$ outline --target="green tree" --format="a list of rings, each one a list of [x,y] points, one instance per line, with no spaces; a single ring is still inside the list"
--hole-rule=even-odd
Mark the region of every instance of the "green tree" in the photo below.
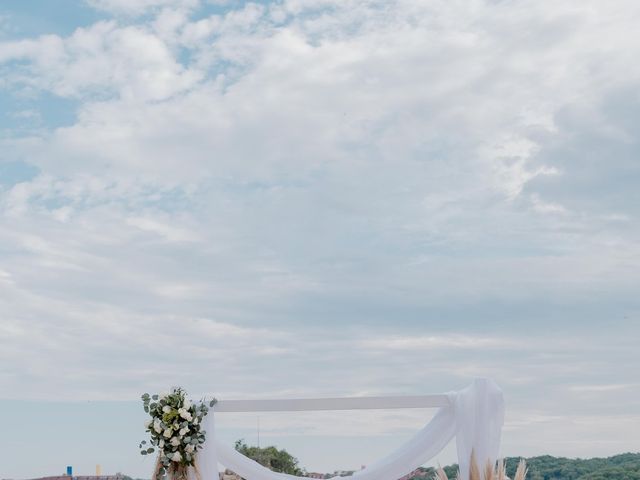
[[[526,480],[640,480],[640,453],[626,453],[607,458],[573,459],[549,456],[549,455],[527,458],[526,460],[529,471]],[[507,475],[512,479],[520,458],[516,457],[505,458],[507,469]],[[455,477],[457,465],[443,467],[450,479]]]
[[[303,469],[299,467],[297,459],[283,449],[278,449],[274,446],[261,448],[256,446],[248,446],[242,439],[235,442],[235,449],[244,455],[256,461],[262,465],[276,472],[285,473],[293,475],[305,475],[306,473]]]

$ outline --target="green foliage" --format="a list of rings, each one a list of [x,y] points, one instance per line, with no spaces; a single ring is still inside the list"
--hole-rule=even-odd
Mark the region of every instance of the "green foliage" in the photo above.
[[[527,480],[640,480],[640,453],[627,453],[607,458],[577,459],[570,459],[561,457],[545,456],[526,458],[528,470]],[[505,459],[508,477],[513,478],[520,457],[510,457]],[[456,478],[458,465],[443,467],[449,478]],[[433,478],[425,474],[425,478]]]
[[[577,459],[571,459],[546,456],[530,458],[526,460],[529,467],[529,480],[640,480],[640,454],[629,453],[607,458]],[[512,459],[513,466],[516,464],[516,460]]]
[[[266,447],[262,448],[254,446],[249,446],[242,440],[238,440],[235,444],[236,450],[266,467],[276,472],[285,473],[293,475],[305,475],[304,470],[299,467],[297,459],[290,454],[285,449],[280,450],[273,446]]]

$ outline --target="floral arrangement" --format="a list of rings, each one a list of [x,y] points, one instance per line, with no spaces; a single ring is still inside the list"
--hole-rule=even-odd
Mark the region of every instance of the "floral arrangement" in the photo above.
[[[202,422],[209,409],[216,403],[215,399],[210,400],[207,407],[204,401],[197,404],[191,402],[182,388],[174,388],[169,392],[151,395],[146,393],[141,396],[145,410],[152,418],[144,423],[146,430],[150,435],[149,441],[143,440],[139,446],[141,455],[148,455],[154,453],[157,449],[159,453],[153,478],[157,480],[165,476],[178,480],[187,479],[187,472],[189,467],[196,468],[195,460],[197,451],[203,447],[206,433],[202,428]]]

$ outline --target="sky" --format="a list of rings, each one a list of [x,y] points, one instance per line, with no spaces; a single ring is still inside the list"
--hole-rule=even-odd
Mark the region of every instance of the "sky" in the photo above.
[[[0,443],[0,478],[22,479],[61,473],[70,464],[77,474],[92,474],[95,468],[148,478],[153,466],[136,452],[144,433],[140,394],[182,385],[196,398],[277,398],[438,393],[462,388],[477,376],[491,377],[503,388],[508,408],[501,451],[505,455],[605,456],[639,449],[640,441],[640,222],[640,30],[640,3],[634,0],[540,2],[531,0],[286,0],[254,2],[195,0],[6,0],[0,3],[0,409],[5,412]],[[433,410],[219,415],[220,434],[230,444],[239,437],[260,444],[287,448],[310,472],[359,468],[399,446],[431,417]],[[449,447],[433,463],[454,463],[455,452]]]

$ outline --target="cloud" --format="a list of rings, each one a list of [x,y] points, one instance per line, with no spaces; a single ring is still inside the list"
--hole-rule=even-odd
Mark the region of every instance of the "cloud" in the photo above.
[[[201,4],[200,0],[86,0],[86,3],[93,7],[110,13],[123,15],[138,16],[163,7],[184,8],[193,8]]]
[[[569,388],[573,391],[580,392],[607,392],[611,391],[624,390],[629,388],[633,388],[639,386],[636,384],[604,384],[600,385],[575,385]]]
[[[633,130],[635,109],[621,113],[616,100],[638,76],[624,65],[626,41],[606,22],[623,4],[602,5],[598,16],[580,7],[478,3],[474,9],[452,4],[398,2],[391,17],[381,5],[344,2],[315,5],[286,2],[267,5],[250,4],[201,18],[188,9],[163,8],[140,20],[103,20],[63,37],[51,35],[0,44],[8,89],[39,89],[79,100],[76,120],[71,125],[32,132],[26,137],[3,137],[3,159],[36,166],[40,174],[31,180],[9,185],[2,193],[3,223],[12,227],[4,242],[24,244],[29,263],[47,266],[53,278],[66,279],[69,271],[101,273],[73,279],[90,299],[100,296],[106,304],[132,301],[138,305],[165,299],[258,299],[302,318],[323,318],[326,301],[351,309],[370,302],[360,321],[383,316],[384,309],[423,312],[418,318],[438,318],[430,310],[486,302],[574,302],[598,292],[615,304],[634,288],[638,274],[626,267],[638,259],[634,225],[616,219],[638,216],[631,203],[618,203],[619,189],[631,196],[632,183],[608,184],[597,203],[583,193],[601,178],[614,183],[613,172],[623,167],[633,179]],[[621,153],[604,164],[580,162],[580,145],[587,135],[600,148],[613,143]],[[458,346],[464,337],[426,335],[409,340],[417,345],[443,342]],[[40,284],[35,270],[22,270],[24,286]],[[573,75],[607,66],[611,74]],[[139,300],[131,300],[122,290],[123,278]],[[609,40],[595,49],[583,48],[606,35]],[[161,6],[143,1],[134,8]],[[530,34],[515,28],[524,21]]]
[[[390,337],[386,336],[375,339],[364,341],[362,347],[377,350],[398,350],[402,351],[426,349],[459,348],[477,349],[500,348],[509,347],[514,348],[523,345],[513,339],[497,338],[477,336],[453,335],[445,336],[394,336]]]
[[[0,47],[0,62],[8,63],[7,72],[4,83],[26,87],[43,89],[64,97],[107,97],[111,94],[124,98],[134,97],[140,100],[161,100],[188,88],[198,81],[199,73],[184,68],[178,63],[165,43],[146,28],[133,26],[119,27],[112,21],[103,21],[86,28],[79,28],[70,37],[64,38],[54,35],[46,35],[38,38],[3,43]]]
[[[561,205],[553,203],[547,202],[542,201],[537,194],[532,194],[530,198],[533,208],[537,212],[544,214],[567,214],[567,209]]]

